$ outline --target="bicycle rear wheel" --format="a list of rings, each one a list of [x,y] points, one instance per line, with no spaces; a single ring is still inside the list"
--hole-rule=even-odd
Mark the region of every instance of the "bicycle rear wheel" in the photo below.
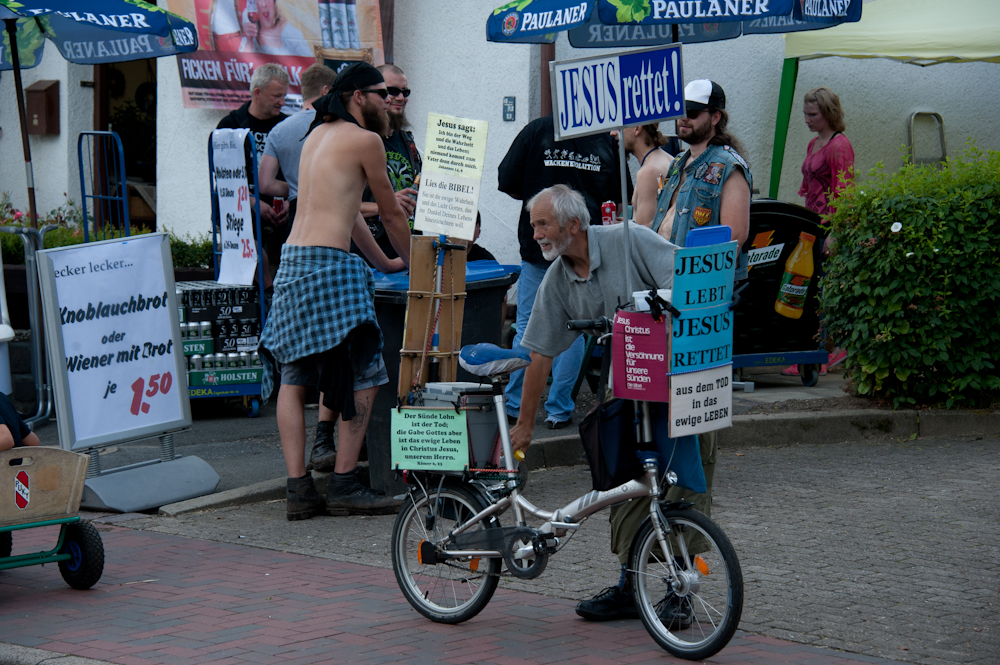
[[[435,622],[453,624],[465,621],[477,615],[490,600],[498,584],[502,561],[498,558],[455,559],[434,564],[422,564],[417,557],[421,541],[427,541],[436,545],[457,525],[486,507],[477,495],[463,487],[444,487],[440,493],[433,489],[428,492],[430,499],[412,494],[413,500],[407,499],[400,511],[394,526],[392,538],[392,559],[394,572],[399,586],[409,603],[420,613]],[[479,523],[474,529],[499,528],[499,522],[495,517]],[[428,515],[434,512],[433,525],[428,526]]]
[[[661,647],[676,657],[692,660],[704,660],[715,654],[727,645],[735,632],[742,614],[743,584],[741,569],[735,550],[721,528],[704,514],[692,509],[662,511],[666,520],[665,533],[668,552],[664,555],[651,520],[646,520],[633,541],[630,557],[630,569],[633,588],[641,620],[649,633]],[[673,579],[667,565],[668,557],[673,558],[680,575]]]

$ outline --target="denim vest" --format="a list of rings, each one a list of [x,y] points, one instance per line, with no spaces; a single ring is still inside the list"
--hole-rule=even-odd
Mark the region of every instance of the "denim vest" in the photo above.
[[[690,161],[690,149],[676,156],[668,172],[666,184],[658,196],[656,213],[651,226],[652,230],[657,231],[669,208],[672,197],[680,182],[680,164],[685,164],[685,179],[677,194],[676,210],[669,240],[676,245],[683,246],[689,229],[720,224],[721,193],[723,185],[734,169],[740,168],[752,192],[752,178],[748,163],[730,146],[710,145],[698,158]],[[735,276],[736,281],[747,279],[747,253],[741,250]]]

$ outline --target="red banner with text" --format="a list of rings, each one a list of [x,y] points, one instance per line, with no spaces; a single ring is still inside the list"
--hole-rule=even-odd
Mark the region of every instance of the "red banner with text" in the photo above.
[[[614,321],[612,344],[613,397],[654,402],[669,402],[668,372],[669,368],[669,347],[667,318],[657,322],[650,313],[619,310]]]
[[[194,22],[198,29],[199,49],[195,52],[177,56],[184,108],[236,109],[250,98],[249,83],[254,70],[260,65],[274,63],[281,65],[289,74],[290,84],[286,105],[293,110],[301,106],[301,73],[311,65],[320,62],[337,69],[347,62],[365,61],[377,66],[384,63],[378,0],[168,0],[166,9]]]

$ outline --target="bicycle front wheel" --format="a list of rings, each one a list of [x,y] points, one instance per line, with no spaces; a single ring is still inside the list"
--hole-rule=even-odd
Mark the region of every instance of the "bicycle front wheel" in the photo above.
[[[486,507],[478,496],[462,487],[444,487],[439,494],[435,489],[428,492],[430,498],[411,495],[401,508],[394,526],[392,538],[392,563],[398,584],[409,603],[420,613],[435,622],[453,624],[465,621],[477,615],[490,600],[498,585],[501,562],[498,558],[455,559],[434,564],[419,562],[418,555],[421,541],[427,541],[437,546],[454,528]],[[478,529],[499,528],[499,522],[493,517],[473,527]]]
[[[742,614],[743,596],[743,583],[741,570],[735,550],[719,526],[701,512],[689,509],[663,511],[667,553],[663,552],[651,520],[645,521],[633,541],[630,562],[631,580],[640,617],[647,631],[661,647],[676,657],[692,660],[704,660],[714,655],[727,645],[735,632]],[[672,557],[679,575],[672,577],[667,562]]]

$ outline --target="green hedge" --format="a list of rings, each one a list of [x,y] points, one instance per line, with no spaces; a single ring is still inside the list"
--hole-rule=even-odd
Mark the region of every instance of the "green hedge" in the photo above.
[[[879,164],[868,176],[845,189],[830,220],[837,243],[834,255],[827,261],[821,303],[830,338],[848,350],[847,377],[857,394],[890,400],[895,407],[907,404],[938,404],[947,407],[986,405],[1000,395],[1000,216],[1000,151],[983,152],[970,143],[965,152],[940,169],[909,164],[888,176]]]
[[[56,224],[58,228],[51,230],[45,234],[44,245],[46,249],[81,244],[85,241],[80,225],[82,215],[80,210],[71,199],[65,204],[38,219],[39,227],[49,224]],[[181,236],[169,233],[174,267],[190,267],[207,268],[211,266],[212,258],[212,242],[209,234],[193,237],[189,235]],[[24,265],[23,243],[21,237],[7,233],[0,233],[0,244],[4,264]],[[28,224],[28,215],[12,207],[8,193],[4,192],[0,194],[0,226],[23,226]],[[150,233],[148,229],[141,227],[131,227],[131,235]],[[110,238],[119,236],[109,230],[104,236]]]

